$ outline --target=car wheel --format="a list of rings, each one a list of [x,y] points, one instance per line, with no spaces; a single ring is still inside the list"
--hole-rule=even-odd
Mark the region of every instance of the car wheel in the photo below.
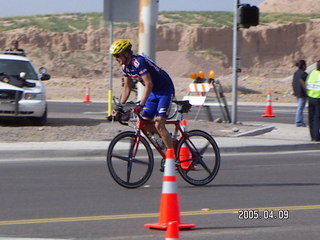
[[[45,111],[41,117],[31,117],[30,120],[31,120],[33,125],[38,126],[44,126],[47,122],[47,109],[46,107]]]

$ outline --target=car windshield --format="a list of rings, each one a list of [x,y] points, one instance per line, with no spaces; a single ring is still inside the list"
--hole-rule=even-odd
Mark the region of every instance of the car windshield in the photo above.
[[[31,63],[27,61],[13,60],[4,59],[0,59],[0,73],[4,73],[8,75],[19,75],[21,72],[25,72],[26,74],[26,79],[38,80],[38,76],[33,67]]]

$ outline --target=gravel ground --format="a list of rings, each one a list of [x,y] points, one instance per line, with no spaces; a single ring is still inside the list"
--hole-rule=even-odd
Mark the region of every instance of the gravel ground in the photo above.
[[[7,120],[0,119],[0,142],[31,142],[64,141],[102,141],[108,139],[112,139],[119,131],[132,130],[132,128],[126,127],[116,123],[111,123],[106,120],[106,116],[100,115],[78,115],[62,114],[59,116],[54,115],[49,109],[48,124],[42,127],[32,126],[32,124],[24,119],[19,120],[5,119]],[[71,79],[55,79],[45,82],[48,95],[48,100],[68,100],[83,101],[85,94],[85,89],[88,79]],[[262,124],[240,124],[234,125],[232,124],[189,120],[188,129],[201,129],[206,131],[215,136],[231,136],[261,127]],[[105,82],[91,80],[96,86],[91,85],[92,89],[91,94],[91,100],[94,102],[100,100],[106,100],[106,89]],[[182,98],[186,93],[185,87],[190,83],[190,79],[180,79],[175,83],[178,100]],[[245,94],[245,100],[254,102],[258,102],[258,100],[265,101],[266,97],[264,94]],[[119,96],[121,87],[119,78],[115,83],[114,90],[114,96]],[[76,90],[79,92],[74,92]]]
[[[97,141],[110,140],[121,131],[132,130],[134,129],[130,127],[121,125],[116,122],[110,122],[106,120],[105,116],[79,116],[75,118],[62,118],[50,117],[49,114],[48,124],[45,126],[33,126],[25,120],[16,121],[8,120],[0,120],[0,142],[39,142],[62,141]],[[214,136],[223,136],[227,137],[262,127],[261,123],[253,124],[239,124],[235,125],[226,123],[221,123],[202,121],[189,120],[187,127],[189,130],[194,129],[199,129],[204,130]]]

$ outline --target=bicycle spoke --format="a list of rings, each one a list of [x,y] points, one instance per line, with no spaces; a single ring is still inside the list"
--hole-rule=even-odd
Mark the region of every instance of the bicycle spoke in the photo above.
[[[127,182],[130,182],[130,178],[132,169],[132,161],[129,160],[127,163]]]
[[[202,150],[197,150],[197,149],[192,151],[194,155],[195,154],[199,155],[195,158],[199,159],[197,161],[193,161],[193,165],[200,164],[210,175],[211,171],[210,169],[207,165],[203,160],[203,155],[210,145],[209,141],[203,148],[200,149]]]
[[[114,154],[111,156],[120,160],[126,161],[130,161],[134,163],[145,165],[148,165],[149,163],[148,161],[144,161],[136,158],[132,159],[129,158],[129,157],[117,155],[115,154]]]
[[[195,148],[195,147],[190,141],[189,139],[188,143],[186,140],[186,144],[189,149],[192,153],[193,154],[199,154],[197,155],[202,156],[208,148],[210,146],[210,142],[207,142],[207,144],[201,148]]]
[[[192,155],[192,159],[194,159],[193,155],[194,156],[200,155],[198,152],[198,151],[192,143],[192,141],[191,143],[189,139],[187,142],[186,140],[186,145],[190,151]]]
[[[210,175],[211,171],[208,167],[206,163],[204,162],[202,158],[199,160],[199,163]]]
[[[117,155],[116,154],[112,154],[114,155],[111,155],[111,157],[117,158],[117,159],[125,161],[129,161],[129,157]]]

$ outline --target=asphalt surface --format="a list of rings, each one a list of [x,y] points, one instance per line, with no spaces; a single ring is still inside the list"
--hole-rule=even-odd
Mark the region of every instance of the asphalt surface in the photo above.
[[[157,240],[164,239],[165,232],[143,227],[145,223],[156,222],[159,215],[159,208],[162,173],[155,168],[151,177],[144,187],[132,190],[122,188],[112,181],[109,175],[103,158],[73,159],[53,159],[51,160],[2,162],[0,170],[1,208],[0,231],[0,239],[28,240],[41,238],[58,239],[105,240]],[[319,174],[320,166],[318,159],[319,151],[255,153],[224,154],[221,168],[217,177],[209,185],[201,187],[193,187],[177,177],[181,207],[182,222],[196,224],[196,229],[180,231],[181,239],[205,240],[256,239],[262,240],[277,239],[291,240],[312,239],[319,239],[320,194],[319,187],[320,178]],[[251,219],[238,211],[245,209],[259,212],[258,219]],[[287,211],[288,217],[280,215],[280,211]],[[266,216],[266,210],[271,214]]]
[[[301,184],[299,180],[299,174],[295,174],[301,193],[301,200],[306,196],[314,196],[315,200],[307,205],[311,208],[307,212],[302,210],[306,203],[301,202],[302,206],[299,204],[288,204],[293,207],[288,209],[290,212],[290,221],[280,221],[284,228],[279,228],[277,224],[280,220],[266,221],[240,221],[234,218],[235,216],[233,207],[228,208],[227,214],[220,215],[213,219],[217,219],[213,224],[210,209],[208,217],[202,216],[201,221],[197,221],[201,234],[197,231],[181,232],[182,237],[188,239],[210,239],[212,232],[220,239],[230,239],[236,237],[240,239],[247,239],[249,230],[254,238],[269,239],[271,232],[274,239],[280,236],[286,236],[282,239],[299,239],[299,234],[310,234],[307,236],[315,236],[319,233],[317,224],[319,212],[316,197],[311,192],[317,189],[318,184]],[[259,125],[256,129],[233,136],[220,136],[215,138],[222,153],[249,153],[253,152],[257,153],[262,152],[267,154],[276,152],[289,151],[320,150],[320,143],[310,141],[309,129],[305,127],[297,127],[293,124],[277,123],[271,123],[265,122]],[[67,142],[63,142],[24,142],[0,143],[0,161],[25,160],[29,158],[33,160],[37,158],[42,159],[54,157],[76,157],[98,157],[105,156],[110,141],[81,141]],[[263,182],[259,184],[256,180],[254,185],[251,184],[252,178],[249,182],[244,184],[248,189],[242,192],[240,197],[235,202],[244,200],[242,206],[246,206],[245,204],[248,198],[250,200],[249,193],[255,186],[267,188],[262,192],[261,199],[267,199],[273,196],[276,200],[280,194],[291,196],[291,198],[297,200],[296,190],[290,180],[290,184],[279,185],[284,187],[288,190],[278,189],[279,193],[275,193],[273,188],[268,188],[278,184],[278,179],[271,176],[268,178],[271,182],[267,184]],[[226,171],[228,174],[229,168],[235,168],[236,173],[232,172],[223,179],[220,191],[225,193],[225,187],[230,187],[230,184],[225,182],[233,176],[239,177],[239,166],[234,166],[231,160]],[[139,235],[139,239],[158,239],[153,236],[157,233],[163,240],[164,232],[151,232],[143,236]],[[318,176],[315,174],[316,168],[310,169],[306,176]],[[194,222],[192,216],[182,216],[185,222]],[[71,231],[74,226],[64,222],[64,229]],[[29,231],[41,233],[39,229],[33,229],[28,224],[24,227],[30,230]],[[256,174],[265,174],[269,176],[270,172],[276,174],[276,170],[267,172],[263,171]],[[270,168],[270,161],[262,163],[262,158],[260,163],[255,159],[256,164],[267,164]],[[58,233],[61,229],[60,223],[54,223]],[[86,231],[79,231],[78,236],[84,238]],[[142,226],[145,222],[144,218],[135,222]],[[98,229],[102,229],[106,227],[103,222],[100,226],[94,226]],[[305,218],[314,223],[304,225]],[[120,232],[114,232],[114,236],[121,236],[123,230]],[[219,197],[219,188],[215,188],[214,191]],[[245,165],[242,171],[250,171]],[[186,189],[180,189],[181,193],[190,189],[186,187]],[[155,191],[157,200],[160,190]],[[226,222],[233,227],[225,228]],[[145,234],[145,230],[141,227],[141,234]],[[70,177],[64,171],[60,174]],[[113,227],[109,230],[121,231]],[[239,185],[231,186],[238,190]],[[16,235],[14,228],[13,229],[12,237]],[[271,161],[279,162],[279,158]],[[85,229],[81,225],[78,229]],[[290,177],[283,174],[281,177]],[[253,167],[251,161],[248,165]],[[239,161],[239,156],[234,157]],[[222,198],[220,203],[225,203]],[[99,239],[104,239],[102,234]],[[86,222],[85,225],[92,224]],[[23,225],[18,228],[23,229]],[[9,238],[0,238],[1,239],[11,239]],[[310,190],[311,186],[315,188]],[[261,208],[261,214],[264,208]],[[206,198],[210,199],[211,195]],[[306,169],[301,169],[302,172]],[[190,196],[192,193],[186,195]]]
[[[320,150],[320,142],[312,142],[310,138],[308,127],[297,127],[293,124],[272,123],[272,124],[265,123],[263,128],[259,127],[256,129],[230,137],[231,136],[214,137],[220,149],[221,153],[240,152],[268,152],[281,151]],[[62,142],[12,142],[8,143],[4,142],[0,142],[0,160],[17,159],[21,158],[68,157],[74,157],[105,156],[110,141],[80,141],[68,142],[64,141]]]

